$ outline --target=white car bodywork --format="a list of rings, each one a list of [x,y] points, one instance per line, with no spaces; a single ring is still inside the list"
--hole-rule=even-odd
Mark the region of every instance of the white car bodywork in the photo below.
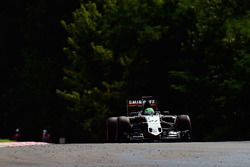
[[[153,134],[151,135],[158,136],[161,132],[162,134],[162,128],[160,122],[160,117],[157,113],[157,115],[148,115],[144,116],[148,124],[148,133]]]

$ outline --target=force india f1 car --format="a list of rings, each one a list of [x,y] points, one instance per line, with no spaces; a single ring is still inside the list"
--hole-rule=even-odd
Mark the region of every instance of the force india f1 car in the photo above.
[[[148,141],[167,141],[171,140],[186,141],[191,141],[191,132],[192,130],[190,118],[188,115],[170,115],[168,111],[158,111],[157,101],[151,97],[144,97],[139,100],[127,100],[127,116],[109,117],[106,122],[107,130],[107,142],[117,142]],[[153,108],[153,113],[149,114],[144,113],[146,103],[149,103],[151,108]]]

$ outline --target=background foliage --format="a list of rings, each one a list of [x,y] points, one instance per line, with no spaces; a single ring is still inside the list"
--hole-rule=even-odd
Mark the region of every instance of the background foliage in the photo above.
[[[122,1],[114,0],[74,1],[64,0],[28,2],[30,1],[13,1],[1,8],[0,15],[2,22],[0,29],[0,50],[2,57],[1,65],[2,79],[0,94],[2,109],[0,115],[0,133],[3,137],[11,135],[14,128],[19,127],[26,133],[26,138],[39,140],[39,135],[44,127],[53,133],[55,142],[59,136],[66,136],[69,141],[96,142],[105,141],[105,121],[108,116],[126,115],[126,99],[130,97],[139,97],[143,95],[153,95],[159,99],[161,109],[168,109],[173,114],[189,114],[193,124],[195,140],[203,141],[214,140],[245,140],[250,138],[249,127],[249,94],[250,56],[249,52],[250,22],[249,2],[245,0],[207,0],[203,1],[193,0],[126,0]]]

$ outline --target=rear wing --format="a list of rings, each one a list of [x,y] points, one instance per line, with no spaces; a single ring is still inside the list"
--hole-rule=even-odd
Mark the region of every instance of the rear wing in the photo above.
[[[140,99],[128,99],[127,102],[127,115],[130,116],[136,115],[141,111],[142,111],[144,103],[147,101],[149,102],[151,106],[154,110],[158,110],[158,107],[157,100],[150,96],[144,96]]]

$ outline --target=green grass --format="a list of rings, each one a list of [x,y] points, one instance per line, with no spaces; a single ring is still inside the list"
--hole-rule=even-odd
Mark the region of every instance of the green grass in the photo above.
[[[0,139],[0,142],[14,142],[14,140],[6,139]]]

